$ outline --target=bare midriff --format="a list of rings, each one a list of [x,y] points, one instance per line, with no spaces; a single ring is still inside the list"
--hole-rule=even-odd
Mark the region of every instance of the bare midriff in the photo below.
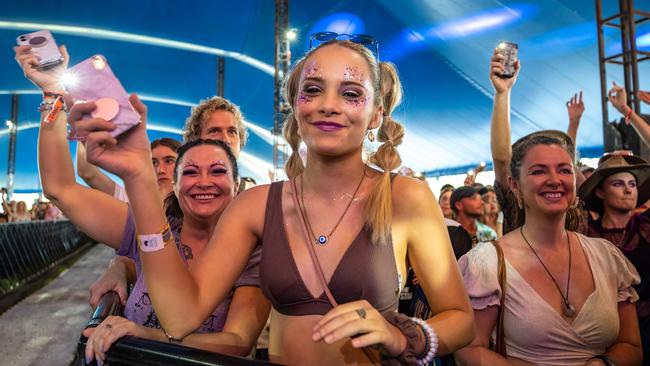
[[[313,342],[312,337],[312,328],[322,317],[321,315],[287,316],[272,309],[271,316],[269,354],[272,362],[288,365],[307,365],[311,366],[322,365],[380,365],[371,361],[363,350],[354,348],[348,338],[332,344],[327,344],[323,341]],[[379,352],[368,348],[366,352],[371,352],[373,359],[380,360]]]

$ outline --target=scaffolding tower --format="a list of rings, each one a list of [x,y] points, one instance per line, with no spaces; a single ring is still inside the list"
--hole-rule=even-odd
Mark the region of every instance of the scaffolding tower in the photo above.
[[[289,10],[288,5],[288,0],[275,0],[275,53],[274,64],[275,68],[274,79],[274,122],[272,131],[273,139],[273,181],[281,180],[285,178],[284,166],[288,153],[288,147],[282,135],[283,123],[286,116],[290,111],[291,107],[284,99],[282,93],[282,85],[284,77],[288,72],[291,58],[290,45],[290,40],[287,38]]]
[[[605,17],[603,16],[602,0],[595,0],[596,5],[601,93],[601,100],[605,151],[624,149],[632,150],[635,154],[648,157],[648,150],[643,148],[638,135],[631,126],[624,123],[624,119],[613,122],[609,122],[608,109],[608,99],[607,64],[615,64],[623,67],[624,85],[627,95],[627,103],[637,114],[641,115],[640,101],[638,95],[640,88],[639,82],[638,63],[650,59],[650,52],[641,51],[637,49],[636,38],[636,26],[650,19],[650,12],[634,9],[634,0],[619,0],[619,9],[618,13]],[[605,26],[620,29],[620,36],[621,52],[609,56],[605,54],[605,43],[604,30]],[[647,115],[642,117],[648,122]]]

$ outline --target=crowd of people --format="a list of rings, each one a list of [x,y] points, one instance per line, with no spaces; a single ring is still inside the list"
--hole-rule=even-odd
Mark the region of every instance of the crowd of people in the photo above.
[[[239,176],[237,159],[247,140],[241,110],[221,96],[204,100],[187,116],[182,143],[173,139],[147,140],[147,107],[133,94],[129,100],[142,122],[117,138],[110,135],[116,124],[101,118],[87,118],[96,107],[93,101],[76,103],[40,125],[38,146],[39,172],[45,195],[76,225],[94,239],[115,249],[117,254],[104,274],[91,286],[91,306],[107,291],[115,290],[125,305],[124,317],[109,317],[96,328],[86,330],[86,359],[102,363],[111,344],[126,334],[236,355],[266,359],[283,364],[544,365],[641,365],[650,342],[648,274],[650,211],[642,206],[650,197],[650,165],[641,158],[622,151],[604,155],[588,178],[577,165],[575,141],[584,107],[581,94],[568,101],[568,131],[534,131],[510,144],[510,97],[521,67],[517,60],[513,77],[505,78],[503,58],[496,50],[490,61],[490,79],[495,91],[490,140],[495,176],[494,186],[479,185],[470,176],[462,187],[444,186],[437,197],[410,169],[403,169],[397,147],[403,141],[404,127],[391,115],[401,101],[402,89],[395,65],[378,60],[376,51],[353,40],[330,39],[311,48],[285,78],[284,94],[292,109],[284,123],[284,136],[293,151],[286,165],[287,180],[261,186]],[[65,97],[58,76],[67,67],[68,53],[63,46],[64,64],[42,71],[27,45],[14,50],[26,77],[43,91],[42,116],[52,113],[53,99]],[[650,126],[627,105],[625,90],[614,84],[608,98],[637,131],[646,145],[650,142]],[[77,183],[67,139],[77,140],[77,172],[89,187]],[[364,139],[380,142],[379,148],[365,160],[363,156]],[[124,187],[111,180],[99,168],[121,177]],[[307,147],[305,156],[298,153],[301,143]]]
[[[29,210],[25,201],[7,200],[7,192],[6,188],[0,188],[0,193],[2,196],[2,212],[0,212],[0,223],[28,222],[33,221],[51,221],[58,220],[63,218],[61,211],[49,201],[35,200],[31,208]]]

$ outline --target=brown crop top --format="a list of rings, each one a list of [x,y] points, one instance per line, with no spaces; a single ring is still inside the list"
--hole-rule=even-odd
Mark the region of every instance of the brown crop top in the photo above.
[[[292,254],[286,234],[282,209],[282,192],[283,182],[275,182],[270,185],[267,201],[262,243],[263,247],[260,268],[260,282],[262,291],[278,312],[289,316],[324,314],[333,308],[324,292],[317,298],[313,297],[303,282]],[[371,243],[371,232],[365,225],[349,246],[336,268],[329,282],[329,288],[335,299],[339,304],[365,299],[380,312],[396,311],[398,303],[400,286],[393,249],[392,241],[387,245],[375,245]]]

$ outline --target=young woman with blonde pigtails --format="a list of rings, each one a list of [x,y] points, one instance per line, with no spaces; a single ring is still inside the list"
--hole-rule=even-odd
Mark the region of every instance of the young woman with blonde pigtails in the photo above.
[[[138,234],[157,243],[156,250],[141,253],[150,296],[162,325],[167,333],[179,340],[196,327],[224,296],[244,267],[249,256],[257,245],[262,245],[261,287],[273,305],[269,352],[272,361],[291,365],[392,364],[428,363],[436,355],[448,354],[469,343],[473,337],[472,312],[454,257],[440,210],[431,191],[419,181],[390,174],[401,164],[396,148],[402,141],[405,129],[390,116],[401,100],[401,85],[393,64],[382,63],[364,46],[348,41],[332,40],[311,50],[297,63],[285,83],[285,94],[293,109],[285,123],[285,136],[294,151],[286,166],[288,181],[254,187],[238,196],[223,214],[205,252],[189,271],[182,265],[178,253],[164,245],[164,214],[154,186],[155,178],[146,157],[148,146],[144,140],[119,143],[96,126],[86,130],[83,123],[77,125],[77,134],[87,134],[87,153],[90,161],[122,177],[133,208]],[[435,315],[429,319],[412,319],[397,313],[398,297],[406,277],[407,262],[414,268]],[[366,165],[361,157],[364,138],[374,136],[377,128],[376,137],[382,144],[369,162],[380,169]],[[308,146],[305,166],[297,153],[300,143]]]

